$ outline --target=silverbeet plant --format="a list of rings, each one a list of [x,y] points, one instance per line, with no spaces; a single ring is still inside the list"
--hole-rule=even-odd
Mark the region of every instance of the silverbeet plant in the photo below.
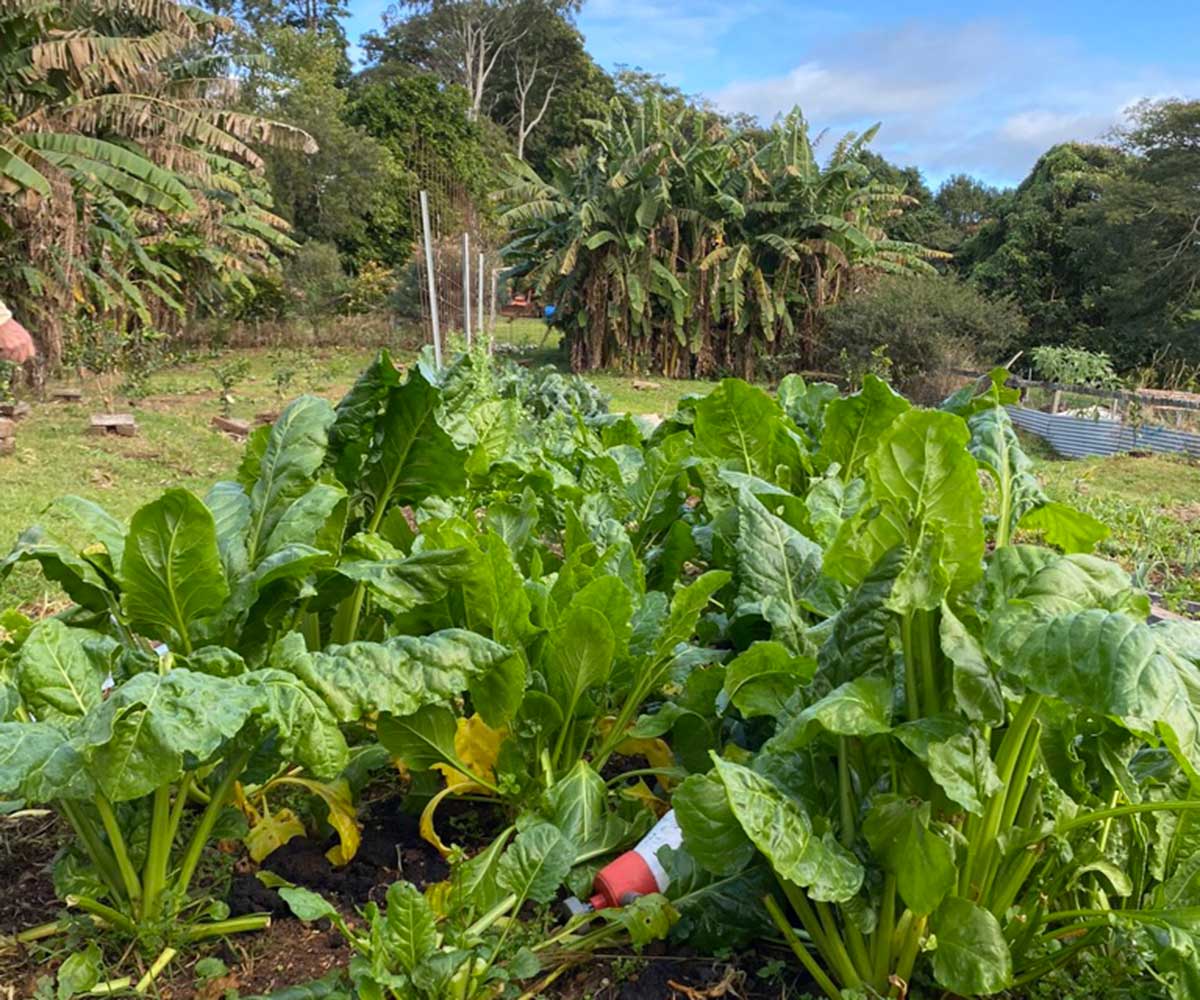
[[[957,393],[938,412],[914,409],[876,380],[824,409],[811,486],[800,504],[770,482],[743,482],[735,513],[715,530],[740,578],[734,617],[760,622],[755,641],[727,664],[718,705],[744,736],[680,785],[673,798],[687,853],[714,876],[736,878],[765,859],[776,879],[761,904],[806,970],[829,997],[906,994],[915,980],[967,997],[1021,987],[1113,935],[1126,936],[1178,998],[1200,997],[1200,794],[1200,629],[1186,624],[1146,624],[1150,604],[1119,567],[1086,554],[1104,527],[1042,496],[1005,411],[1002,372],[983,393]],[[1057,548],[1021,543],[1034,530]]]
[[[248,450],[239,481],[216,484],[203,502],[185,490],[169,490],[122,524],[92,503],[68,496],[54,505],[66,528],[31,527],[0,566],[0,577],[22,561],[34,561],[77,602],[69,611],[31,627],[14,617],[0,652],[0,798],[54,806],[74,829],[77,840],[57,869],[57,885],[66,903],[148,948],[263,926],[264,917],[225,919],[224,906],[192,893],[205,848],[224,822],[236,785],[263,785],[285,772],[332,780],[346,767],[349,751],[340,726],[379,713],[409,714],[434,701],[457,697],[470,682],[509,658],[508,650],[484,637],[454,629],[311,651],[296,627],[322,573],[335,578],[341,554],[346,494],[321,476],[333,410],[323,401],[304,396]],[[27,941],[54,932],[54,925],[22,934]]]
[[[243,779],[255,757],[258,768],[282,758],[323,777],[333,777],[346,765],[348,750],[330,710],[291,675],[267,669],[226,677],[175,665],[169,652],[152,667],[124,678],[105,697],[101,688],[118,661],[118,645],[108,637],[51,619],[34,626],[21,648],[6,693],[5,722],[0,722],[0,796],[53,805],[76,832],[76,847],[59,865],[55,879],[67,905],[88,913],[105,926],[150,948],[263,927],[268,918],[256,916],[228,919],[225,906],[190,894],[203,853],[229,804],[235,782]],[[41,935],[37,929],[19,936],[28,941]]]

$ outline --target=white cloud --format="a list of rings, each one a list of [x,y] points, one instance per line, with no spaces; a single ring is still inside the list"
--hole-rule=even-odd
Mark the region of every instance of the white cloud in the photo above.
[[[1200,90],[1200,76],[1178,80],[1149,67],[1137,71],[1090,56],[1071,41],[1019,32],[1011,26],[992,21],[944,22],[913,20],[884,29],[854,32],[822,40],[819,54],[804,55],[789,72],[774,77],[736,79],[711,95],[719,108],[749,112],[767,121],[798,104],[816,128],[852,129],[880,120],[884,124],[875,145],[880,152],[903,163],[915,163],[935,179],[960,170],[1008,183],[1020,179],[1049,145],[1070,139],[1095,140],[1120,119],[1124,107],[1149,94],[1180,94]]]

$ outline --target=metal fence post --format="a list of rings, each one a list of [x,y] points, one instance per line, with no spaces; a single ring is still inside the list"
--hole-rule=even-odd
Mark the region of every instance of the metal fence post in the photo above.
[[[425,256],[430,306],[431,327],[436,365],[440,370],[442,363],[437,293],[428,199],[428,193],[423,189],[419,194],[425,249]]]

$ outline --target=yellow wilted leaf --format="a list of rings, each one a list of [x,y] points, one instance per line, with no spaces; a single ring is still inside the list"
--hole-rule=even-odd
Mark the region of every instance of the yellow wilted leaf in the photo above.
[[[449,789],[471,783],[471,775],[495,785],[494,767],[506,733],[504,729],[494,730],[485,723],[479,715],[475,714],[469,718],[458,718],[454,742],[455,755],[468,768],[469,776],[449,764],[437,763],[431,767],[444,775]]]
[[[361,843],[361,829],[358,823],[350,789],[346,779],[338,779],[330,784],[300,777],[285,777],[275,780],[271,785],[287,783],[302,787],[322,798],[328,808],[328,821],[338,834],[340,843],[326,851],[326,856],[334,866],[343,866],[353,859]]]
[[[670,808],[669,803],[655,795],[642,779],[638,779],[636,784],[620,788],[620,795],[636,801],[644,805],[653,812],[656,817],[661,818]]]
[[[262,816],[249,831],[244,839],[247,848],[252,859],[259,863],[277,849],[295,837],[305,835],[305,827],[290,809],[283,808],[272,814]]]
[[[443,857],[449,856],[450,848],[443,843],[437,833],[434,824],[434,815],[438,807],[446,797],[459,794],[488,793],[485,788],[468,780],[448,785],[431,798],[422,812],[419,823],[419,830],[423,839],[436,848]]]

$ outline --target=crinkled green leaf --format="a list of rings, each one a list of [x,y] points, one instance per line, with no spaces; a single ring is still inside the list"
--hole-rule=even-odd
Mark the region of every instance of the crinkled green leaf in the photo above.
[[[1003,693],[998,676],[987,661],[980,643],[954,614],[948,605],[943,604],[939,626],[940,648],[952,665],[952,685],[958,709],[969,718],[992,725],[998,725],[1004,720],[1005,708]]]
[[[686,778],[672,794],[672,806],[683,834],[683,843],[690,857],[707,871],[723,876],[733,875],[745,868],[755,855],[755,848],[732,810],[723,781],[713,774],[693,774]]]
[[[745,767],[714,756],[716,773],[724,784],[731,809],[749,838],[766,857],[778,875],[807,890],[810,897],[817,901],[840,902],[850,899],[858,892],[864,877],[863,868],[854,856],[834,840],[831,834],[817,835],[807,814],[767,779]]]
[[[324,652],[308,652],[301,636],[293,633],[278,642],[272,655],[271,665],[293,674],[322,699],[339,722],[351,722],[380,711],[396,716],[408,716],[427,704],[442,703],[462,695],[471,680],[492,671],[509,658],[508,649],[477,634],[458,629],[447,629],[428,636],[399,636],[380,643],[362,642],[331,646]]]
[[[825,571],[851,586],[860,583],[885,554],[901,544],[914,554],[930,551],[926,536],[939,534],[938,548],[946,576],[954,593],[962,592],[981,576],[984,550],[983,501],[975,460],[967,449],[970,434],[962,419],[937,411],[909,410],[894,420],[864,464],[870,494],[861,513],[845,523],[825,557]]]
[[[260,669],[245,674],[240,679],[254,700],[254,717],[262,732],[273,736],[274,748],[280,759],[303,767],[317,778],[327,780],[338,776],[349,763],[349,750],[335,715],[322,698],[320,692],[311,688],[290,672],[274,669]]]
[[[759,500],[744,491],[738,501],[740,522],[736,547],[738,567],[738,604],[755,603],[761,615],[772,625],[773,637],[782,642],[796,655],[805,651],[803,605],[805,594],[821,574],[821,547],[768,510]]]
[[[80,733],[81,751],[102,792],[114,803],[138,798],[179,777],[183,771],[210,761],[241,731],[255,707],[254,699],[239,680],[227,680],[177,668],[164,675],[141,672],[111,691],[103,704],[84,719]]]
[[[972,813],[981,814],[986,801],[1002,786],[986,742],[975,726],[959,719],[945,716],[933,716],[907,722],[895,728],[893,733],[926,767],[930,774],[950,799]]]
[[[773,752],[784,752],[802,749],[822,733],[840,736],[870,736],[889,732],[891,728],[892,702],[892,684],[890,678],[873,675],[861,677],[840,686],[790,719],[768,743]]]
[[[110,638],[83,630],[70,628],[56,619],[47,619],[35,625],[21,649],[16,672],[17,684],[26,706],[38,720],[67,723],[80,718],[101,703],[101,686],[109,674],[115,645]]]
[[[1003,652],[997,658],[1009,673],[1037,692],[1059,698],[1081,709],[1111,717],[1139,735],[1161,738],[1194,779],[1200,778],[1200,667],[1175,652],[1166,640],[1171,632],[1153,627],[1126,614],[1095,609],[1062,615],[1030,625],[1019,619],[1010,625],[1015,637],[1002,631],[993,636],[994,645]]]
[[[688,850],[664,848],[659,850],[659,859],[670,879],[666,893],[680,915],[672,930],[672,939],[683,941],[703,954],[712,954],[725,949],[737,949],[769,934],[771,925],[760,899],[773,888],[774,878],[768,866],[761,860],[730,875],[720,876],[710,873],[692,858]]]
[[[569,872],[576,856],[576,847],[552,823],[539,823],[520,832],[505,852],[497,867],[497,882],[506,892],[517,897],[518,905],[527,899],[540,903],[550,903]]]

